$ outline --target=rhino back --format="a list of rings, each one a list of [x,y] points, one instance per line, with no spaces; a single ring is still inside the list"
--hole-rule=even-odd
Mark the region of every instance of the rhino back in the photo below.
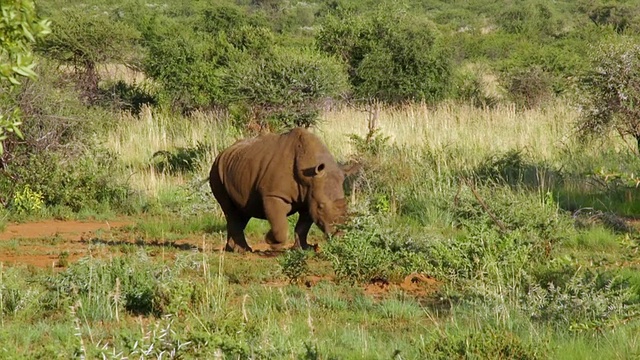
[[[295,180],[293,171],[296,145],[289,138],[278,135],[269,134],[256,138],[239,141],[219,154],[214,164],[212,171],[217,171],[223,186],[229,196],[239,208],[243,210],[249,215],[257,217],[263,217],[262,196],[276,196],[293,203],[300,199],[299,188]]]

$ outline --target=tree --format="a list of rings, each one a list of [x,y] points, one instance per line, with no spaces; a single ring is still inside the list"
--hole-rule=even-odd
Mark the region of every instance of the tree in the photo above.
[[[580,133],[584,136],[591,135],[597,135],[601,136],[613,130],[623,137],[630,135],[634,138],[640,152],[640,43],[629,38],[624,37],[602,45],[595,52],[592,62],[592,67],[580,78],[580,84],[583,91],[580,103],[582,109],[579,126]]]
[[[3,0],[0,9],[2,17],[0,21],[0,89],[9,90],[20,84],[19,77],[26,77],[33,78],[37,76],[33,70],[35,64],[31,49],[37,39],[49,33],[49,21],[37,19],[33,1],[27,0]],[[19,130],[20,121],[18,108],[9,109],[2,107],[0,111],[0,156],[4,151],[3,141],[7,138],[8,133],[14,133],[20,137],[22,136]]]
[[[206,8],[193,26],[187,26],[166,18],[159,16],[150,20],[143,33],[147,43],[147,55],[143,62],[144,73],[162,86],[161,103],[171,105],[174,109],[186,112],[196,109],[212,108],[221,105],[226,95],[221,87],[221,79],[227,68],[233,64],[254,60],[259,57],[268,57],[271,49],[275,44],[275,35],[267,28],[260,25],[260,18],[244,15],[239,7],[214,5]]]
[[[279,130],[296,126],[308,127],[316,124],[321,104],[325,99],[341,95],[348,87],[344,66],[337,60],[320,53],[316,50],[274,47],[269,55],[258,59],[248,58],[244,61],[231,64],[223,76],[223,84],[228,103],[234,112],[238,125],[252,127],[256,126],[261,130]]]
[[[433,102],[441,99],[445,96],[451,77],[451,67],[448,54],[441,42],[440,37],[434,26],[423,18],[398,10],[381,7],[374,14],[358,15],[348,10],[328,16],[316,38],[317,44],[322,51],[339,57],[348,65],[349,79],[356,97],[363,101],[378,100],[390,103],[398,103],[406,101],[424,101]]]
[[[129,65],[135,61],[137,52],[135,48],[136,43],[140,36],[140,32],[121,22],[114,21],[101,14],[88,14],[71,10],[64,10],[57,17],[59,21],[54,22],[52,34],[42,43],[42,50],[50,57],[71,66],[78,76],[78,84],[86,99],[91,102],[97,99],[99,93],[98,88],[100,78],[97,66],[110,63]]]

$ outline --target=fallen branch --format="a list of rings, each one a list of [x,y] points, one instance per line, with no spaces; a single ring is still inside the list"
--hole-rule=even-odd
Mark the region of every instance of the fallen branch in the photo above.
[[[500,228],[503,233],[507,233],[508,230],[505,224],[494,214],[491,211],[485,202],[480,196],[476,190],[474,185],[467,177],[462,177],[461,179],[470,189],[476,199],[481,206],[484,210],[490,217],[496,225]]]

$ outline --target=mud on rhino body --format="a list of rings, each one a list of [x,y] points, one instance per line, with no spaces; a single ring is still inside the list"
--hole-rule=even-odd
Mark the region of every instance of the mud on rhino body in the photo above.
[[[276,249],[287,243],[288,231],[288,216],[299,212],[299,218],[295,228],[295,248],[308,249],[307,236],[313,222],[326,234],[334,234],[336,224],[343,222],[346,214],[346,205],[343,187],[345,176],[357,170],[357,166],[350,165],[343,169],[335,160],[326,147],[317,136],[301,128],[296,128],[287,133],[281,134],[268,134],[258,137],[239,141],[220,153],[216,158],[210,172],[210,185],[214,196],[223,210],[227,223],[227,242],[224,250],[242,252],[251,250],[244,235],[244,229],[251,218],[267,219],[271,227],[265,238]]]

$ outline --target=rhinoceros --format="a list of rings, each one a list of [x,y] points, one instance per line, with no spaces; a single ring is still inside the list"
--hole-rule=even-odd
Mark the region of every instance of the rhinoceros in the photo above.
[[[334,234],[336,225],[344,222],[346,214],[346,205],[343,184],[346,176],[356,171],[360,166],[356,163],[339,165],[326,147],[318,137],[304,128],[296,128],[284,134],[266,134],[253,138],[238,141],[218,154],[211,168],[209,180],[213,195],[221,207],[227,222],[227,239],[225,250],[235,252],[252,251],[245,238],[244,229],[251,218],[267,219],[272,229],[265,236],[265,241],[277,250],[287,243],[288,233],[288,216],[299,213],[299,218],[295,227],[295,239],[294,248],[308,249],[307,236],[313,222],[326,234]]]

